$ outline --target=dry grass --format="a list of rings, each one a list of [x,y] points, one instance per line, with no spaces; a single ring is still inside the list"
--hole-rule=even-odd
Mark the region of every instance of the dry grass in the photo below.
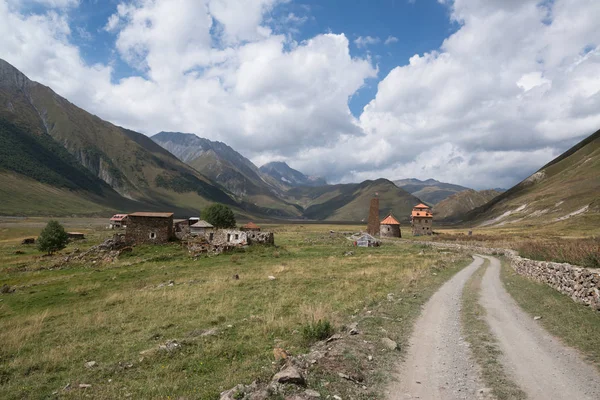
[[[339,329],[355,312],[387,300],[387,293],[411,293],[399,306],[398,317],[408,321],[419,313],[419,307],[430,292],[465,260],[456,254],[446,269],[439,267],[448,256],[435,249],[425,249],[405,243],[373,249],[354,249],[354,256],[343,256],[351,245],[345,238],[329,238],[329,230],[337,227],[312,225],[305,227],[276,227],[278,248],[251,248],[247,252],[193,260],[177,245],[136,247],[132,253],[112,264],[70,264],[62,270],[47,270],[42,267],[53,262],[52,258],[37,258],[33,250],[19,256],[12,255],[20,245],[14,242],[0,243],[0,280],[17,288],[16,293],[0,295],[0,381],[3,397],[18,399],[46,398],[56,391],[64,398],[78,398],[85,394],[80,389],[61,390],[67,384],[89,383],[93,385],[84,396],[101,399],[123,398],[129,394],[133,398],[190,398],[217,399],[220,392],[237,384],[270,377],[273,372],[273,347],[282,347],[292,354],[304,353],[308,349],[298,332],[308,321],[329,320]],[[178,339],[184,344],[178,353],[141,358],[139,353],[171,339]],[[397,340],[402,343],[410,334],[410,323],[385,328],[398,329]],[[85,243],[75,244],[83,248],[103,239],[99,230]],[[15,265],[40,266],[37,271],[17,272]],[[190,334],[215,328],[217,335],[203,337]],[[98,368],[86,369],[84,363],[92,360],[98,362]]]
[[[550,261],[573,264],[590,268],[600,268],[600,236],[599,238],[579,239],[563,239],[528,241],[523,242],[517,245],[516,249],[522,257],[538,260],[546,261]]]

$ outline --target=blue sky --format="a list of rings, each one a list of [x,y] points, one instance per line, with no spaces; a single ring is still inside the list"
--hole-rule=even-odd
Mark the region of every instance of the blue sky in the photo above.
[[[326,0],[0,0],[0,56],[31,78],[46,85],[79,106],[111,122],[148,135],[164,130],[186,132],[226,143],[259,165],[271,161],[284,161],[307,174],[324,176],[331,182],[348,182],[379,178],[431,178],[475,188],[510,187],[600,127],[600,27],[595,16],[600,15],[600,2],[585,0]]]

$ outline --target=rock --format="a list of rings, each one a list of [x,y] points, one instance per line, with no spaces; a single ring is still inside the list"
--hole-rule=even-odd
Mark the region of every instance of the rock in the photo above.
[[[31,244],[35,244],[35,238],[26,238],[24,239],[23,239],[21,243],[22,245]]]
[[[85,367],[89,369],[93,368],[97,366],[97,362],[93,361],[90,361],[85,363]]]
[[[82,389],[90,388],[93,386],[90,384],[79,384],[78,387]]]
[[[353,256],[354,254],[354,252],[352,251],[348,251],[344,253],[344,256]]]
[[[325,341],[328,343],[337,340],[343,339],[341,338],[343,337],[339,334],[334,334]]]
[[[387,299],[390,303],[391,302],[394,300],[394,294],[392,293],[388,293],[387,295]]]
[[[372,361],[373,360],[373,356],[369,355],[368,357],[368,361]]]
[[[262,390],[255,392],[250,395],[249,400],[265,400],[269,398],[269,392],[265,390]]]
[[[399,349],[399,348],[398,344],[394,341],[386,337],[381,339],[381,343],[388,349],[391,350],[395,350]]]
[[[320,393],[316,391],[311,389],[307,389],[304,393],[307,397],[312,398],[319,398],[321,397]]]
[[[342,398],[340,396],[336,395],[335,395],[332,397],[336,400],[342,400]]]
[[[536,321],[541,319],[543,317],[539,316],[534,316],[534,318],[532,319],[536,320]]]
[[[4,284],[0,289],[0,293],[4,294],[13,293],[15,290],[16,289],[6,284]]]
[[[274,280],[277,278],[273,276],[268,276],[268,279],[270,280]]]
[[[182,346],[175,340],[170,340],[166,342],[165,343],[165,344],[159,346],[158,350],[168,352],[173,352],[179,349]]]
[[[290,384],[305,385],[305,380],[301,373],[293,366],[289,366],[274,375],[272,381],[278,383],[285,383]]]

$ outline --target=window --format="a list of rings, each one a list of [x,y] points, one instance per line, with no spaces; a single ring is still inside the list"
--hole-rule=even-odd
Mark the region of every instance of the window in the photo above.
[[[231,240],[231,234],[227,234],[227,242],[230,242]]]
[[[239,234],[235,234],[235,240],[238,240],[239,238]]]
[[[214,237],[214,233],[209,233],[209,241],[212,241]]]
[[[150,232],[149,237],[149,238],[153,240],[156,239],[157,236],[155,232]]]

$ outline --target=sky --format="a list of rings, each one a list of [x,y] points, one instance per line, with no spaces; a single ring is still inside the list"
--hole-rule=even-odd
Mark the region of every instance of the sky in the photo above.
[[[75,104],[115,124],[150,135],[163,131],[185,132],[227,143],[259,166],[270,161],[283,161],[306,174],[324,176],[330,182],[357,182],[367,179],[431,178],[475,188],[510,187],[600,127],[600,0],[103,0],[0,0],[0,56],[31,78],[46,85]]]

